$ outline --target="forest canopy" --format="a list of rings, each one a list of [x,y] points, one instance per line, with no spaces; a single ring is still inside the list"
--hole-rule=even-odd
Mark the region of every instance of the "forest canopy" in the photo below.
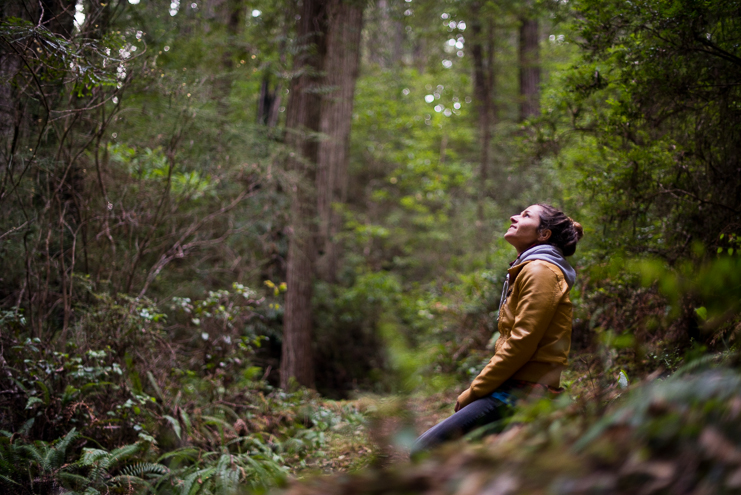
[[[0,9],[0,486],[18,493],[230,493],[266,490],[313,471],[353,472],[388,462],[387,444],[403,441],[439,403],[451,411],[457,395],[493,353],[502,282],[516,253],[503,239],[510,218],[532,204],[551,203],[584,225],[585,235],[571,261],[578,274],[574,288],[571,363],[562,380],[568,401],[523,405],[514,422],[527,425],[519,443],[504,436],[500,448],[527,456],[563,454],[571,463],[623,471],[613,490],[655,486],[667,493],[724,492],[741,487],[738,416],[738,335],[741,325],[741,2],[717,0],[273,0],[109,0],[4,0]],[[430,486],[447,483],[445,466],[468,466],[454,476],[471,476],[477,465],[502,466],[504,454],[485,451],[472,457],[446,456],[438,473],[419,474]],[[403,476],[380,476],[375,493],[426,492]],[[652,462],[674,462],[670,450],[684,453],[665,477]],[[521,478],[536,458],[516,457]],[[352,490],[334,480],[318,490]],[[518,492],[545,488],[518,481]],[[638,458],[654,467],[634,474]],[[401,432],[388,441],[389,423]],[[610,442],[621,427],[630,433]]]

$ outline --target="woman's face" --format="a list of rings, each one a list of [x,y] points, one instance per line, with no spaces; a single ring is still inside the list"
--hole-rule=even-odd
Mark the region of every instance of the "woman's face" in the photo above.
[[[534,244],[546,241],[550,236],[550,230],[538,232],[538,228],[540,224],[540,219],[541,207],[537,205],[533,205],[526,208],[520,215],[515,215],[510,218],[511,224],[504,237],[509,243],[513,245],[519,254],[526,250]]]

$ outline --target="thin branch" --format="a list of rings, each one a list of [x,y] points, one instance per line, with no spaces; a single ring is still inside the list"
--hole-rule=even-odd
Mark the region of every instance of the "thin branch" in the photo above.
[[[174,259],[184,257],[187,251],[201,245],[206,245],[212,243],[220,242],[233,233],[230,229],[224,235],[217,239],[204,241],[194,241],[187,244],[183,244],[185,240],[196,232],[205,224],[236,207],[240,202],[256,193],[253,187],[249,192],[244,191],[229,204],[193,223],[167,251],[163,253],[157,263],[151,268],[144,285],[138,296],[140,298],[144,296],[150,285],[165,266]]]
[[[7,231],[1,235],[0,236],[0,240],[16,231],[21,229],[26,226],[29,222],[30,221],[27,221],[22,224]]]

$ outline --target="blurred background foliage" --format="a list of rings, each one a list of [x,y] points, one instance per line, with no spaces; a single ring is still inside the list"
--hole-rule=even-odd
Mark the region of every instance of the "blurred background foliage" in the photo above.
[[[655,486],[669,491],[683,471],[696,470],[685,486],[731,491],[741,486],[737,394],[741,288],[741,97],[740,7],[738,2],[675,0],[490,1],[394,0],[363,1],[362,39],[347,151],[347,198],[331,205],[342,223],[334,238],[342,250],[335,280],[312,279],[313,359],[317,391],[278,389],[291,221],[291,195],[306,179],[285,163],[296,152],[287,141],[286,116],[292,82],[303,74],[293,63],[307,48],[295,28],[301,1],[151,0],[4,1],[0,29],[0,175],[0,484],[17,493],[231,493],[240,489],[261,491],[307,471],[352,470],[385,461],[383,414],[392,414],[408,427],[414,397],[451,397],[490,357],[501,285],[513,251],[502,239],[509,217],[533,203],[550,202],[583,224],[587,233],[572,261],[580,275],[571,294],[574,305],[573,360],[564,380],[570,401],[530,404],[516,418],[527,426],[503,453],[523,452],[517,477],[536,454],[573,446],[573,466],[587,456],[595,474],[568,470],[608,487]],[[579,493],[570,480],[556,479],[556,493]],[[673,448],[683,460],[670,468],[661,463]],[[417,492],[402,475],[383,481]],[[606,481],[598,473],[615,468],[624,474]],[[392,407],[377,397],[402,397]],[[367,394],[377,399],[337,401]],[[333,87],[318,88],[330,99]]]

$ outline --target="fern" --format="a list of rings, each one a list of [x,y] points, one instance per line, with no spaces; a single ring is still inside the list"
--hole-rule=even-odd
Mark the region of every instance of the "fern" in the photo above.
[[[197,481],[203,482],[212,476],[216,472],[216,468],[203,468],[205,469],[200,469],[192,473],[185,478],[181,490],[181,495],[193,495],[198,492],[200,484],[196,485]]]
[[[128,487],[130,492],[133,487],[142,485],[147,486],[151,488],[151,485],[145,480],[136,476],[123,475],[119,475],[113,477],[107,481],[106,485],[113,487]]]
[[[168,468],[164,465],[147,462],[137,462],[139,463],[132,464],[125,467],[121,470],[122,475],[129,476],[141,477],[148,474],[164,475],[169,472]]]
[[[4,475],[0,475],[0,481],[5,482],[5,483],[17,486],[21,486],[19,483],[8,477]]]
[[[34,491],[34,485],[41,483],[57,486],[63,481],[79,484],[83,481],[68,471],[76,467],[76,463],[66,464],[69,448],[78,437],[78,432],[74,428],[62,438],[51,444],[42,441],[38,441],[31,444],[11,444],[7,438],[0,439],[0,484],[23,487],[25,491]]]
[[[651,407],[655,404],[663,404],[682,411],[688,410],[695,406],[705,406],[712,400],[722,403],[738,395],[741,388],[741,375],[731,370],[711,370],[696,375],[676,374],[664,381],[653,382],[633,391],[613,413],[605,417],[588,430],[574,446],[575,450],[580,451],[596,439],[609,428],[615,425],[624,424],[635,427],[650,425],[654,416],[651,412]],[[710,419],[712,408],[701,408],[702,412],[698,411],[706,420]]]
[[[48,465],[55,469],[59,469],[64,465],[67,455],[67,450],[71,443],[79,437],[79,435],[74,427],[64,438],[56,443],[53,448],[48,450],[46,457]]]
[[[92,466],[98,463],[99,460],[104,458],[109,455],[107,451],[100,449],[83,449],[83,456],[81,461],[82,465],[87,466]]]
[[[112,451],[106,461],[104,465],[105,469],[110,469],[120,462],[132,456],[138,452],[141,448],[141,443],[136,443],[121,447]]]

